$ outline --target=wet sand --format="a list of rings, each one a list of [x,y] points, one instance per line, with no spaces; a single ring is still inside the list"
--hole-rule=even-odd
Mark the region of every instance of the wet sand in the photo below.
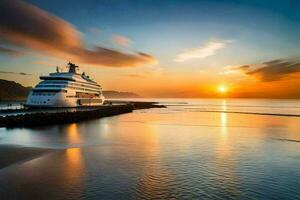
[[[1,169],[14,164],[24,162],[38,157],[44,154],[52,152],[57,150],[51,149],[41,148],[25,147],[17,145],[0,145],[0,169]]]

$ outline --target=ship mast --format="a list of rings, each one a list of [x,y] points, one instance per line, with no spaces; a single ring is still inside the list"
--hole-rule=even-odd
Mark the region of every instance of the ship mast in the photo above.
[[[68,64],[69,71],[67,72],[72,73],[76,73],[76,68],[78,68],[78,66],[70,62]]]

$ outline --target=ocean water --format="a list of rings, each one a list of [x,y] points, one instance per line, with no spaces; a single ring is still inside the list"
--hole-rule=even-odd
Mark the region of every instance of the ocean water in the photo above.
[[[8,129],[0,128],[0,144],[14,144],[32,147],[54,148],[56,151],[28,161],[15,164],[0,170],[0,199],[279,199],[300,199],[300,100],[255,100],[231,99],[227,100],[217,99],[157,99],[163,104],[167,104],[169,108],[138,110],[128,114],[76,123],[45,127]]]

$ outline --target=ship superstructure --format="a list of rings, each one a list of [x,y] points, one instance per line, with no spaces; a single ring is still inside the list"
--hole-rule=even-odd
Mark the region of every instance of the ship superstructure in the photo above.
[[[67,68],[68,66],[68,72],[62,72],[57,68],[56,73],[51,73],[46,76],[39,76],[42,81],[35,86],[30,93],[27,99],[26,105],[30,107],[70,107],[93,106],[97,106],[102,105],[104,101],[104,97],[102,93],[102,89],[100,85],[99,85],[88,76],[84,73],[78,73],[78,67],[74,64],[69,62]]]

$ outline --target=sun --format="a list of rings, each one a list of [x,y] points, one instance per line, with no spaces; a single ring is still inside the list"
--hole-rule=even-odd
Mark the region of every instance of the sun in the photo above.
[[[226,86],[224,85],[219,85],[218,88],[218,92],[223,94],[227,92],[228,90]]]

